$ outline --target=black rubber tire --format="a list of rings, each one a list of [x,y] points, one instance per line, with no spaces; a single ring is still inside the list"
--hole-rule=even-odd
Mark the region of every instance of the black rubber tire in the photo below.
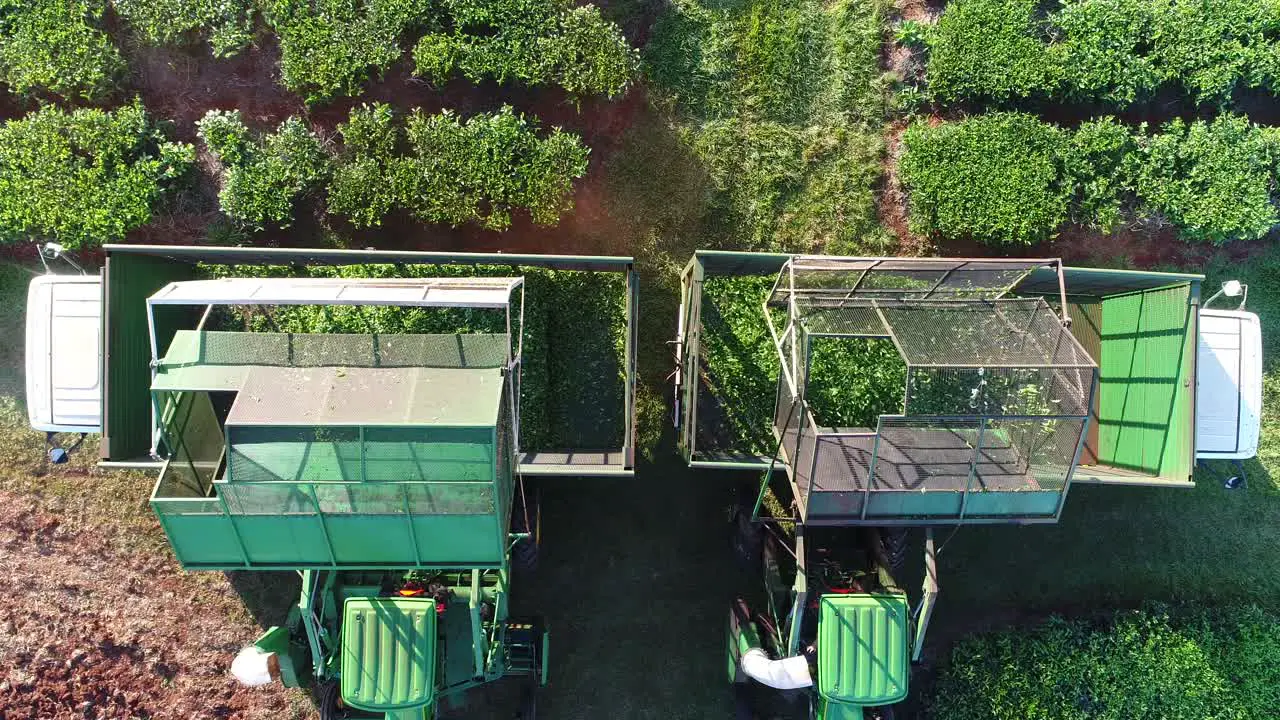
[[[347,717],[346,711],[338,706],[340,691],[338,680],[329,680],[318,684],[314,688],[318,713],[321,720],[341,720]]]
[[[895,720],[895,715],[894,706],[889,705],[869,708],[864,708],[864,720]]]
[[[520,505],[521,500],[519,490],[516,494],[516,506],[512,509],[512,532],[530,533],[530,537],[522,538],[514,544],[511,554],[511,563],[514,571],[527,575],[536,572],[539,557],[541,520],[540,513],[540,494],[538,489],[526,485],[524,498],[528,501],[527,516],[530,527],[525,526],[526,509]]]
[[[537,681],[535,680],[528,683],[522,691],[519,708],[515,716],[515,720],[536,720],[537,710]]]
[[[522,538],[513,546],[511,560],[513,569],[517,572],[528,575],[535,572],[538,566],[539,546],[534,538]]]
[[[758,573],[761,567],[764,536],[763,529],[759,524],[751,522],[751,510],[743,506],[736,506],[733,512],[731,520],[732,526],[732,551],[735,559],[743,570],[754,573]]]
[[[752,696],[751,688],[748,683],[734,683],[731,687],[732,697],[734,708],[734,720],[755,720],[756,716],[754,709],[754,704]]]
[[[901,571],[905,564],[908,545],[908,529],[901,527],[893,527],[891,528],[880,528],[879,532],[882,548],[891,570],[895,575]]]

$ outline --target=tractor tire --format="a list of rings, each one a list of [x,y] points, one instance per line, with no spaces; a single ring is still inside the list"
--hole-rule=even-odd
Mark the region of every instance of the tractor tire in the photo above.
[[[532,538],[522,538],[512,547],[511,562],[513,570],[524,575],[532,574],[537,570],[539,549],[536,539]]]
[[[891,572],[896,575],[902,570],[905,564],[908,545],[908,529],[903,527],[893,527],[889,528],[880,528],[879,533],[884,554],[889,564]]]
[[[753,573],[758,573],[761,566],[764,535],[762,527],[756,523],[752,522],[750,509],[740,505],[734,508],[731,519],[732,529],[732,551],[735,558],[742,570]]]
[[[878,706],[880,707],[864,708],[864,720],[895,720],[894,706]]]
[[[511,551],[511,564],[514,571],[526,575],[533,574],[537,570],[539,556],[541,519],[540,510],[540,492],[535,488],[526,486],[526,493],[524,497],[528,507],[522,506],[520,494],[517,490],[515,506],[512,511],[512,532],[529,533],[529,537],[522,538],[516,542]],[[529,520],[526,527],[526,516]]]
[[[732,698],[734,706],[734,720],[755,720],[756,716],[752,695],[751,688],[748,683],[736,683],[731,686]]]
[[[340,685],[336,679],[331,679],[318,684],[314,688],[317,708],[320,720],[341,720],[347,717],[347,713],[345,709],[339,707]]]
[[[519,707],[514,717],[517,720],[536,720],[537,708],[537,681],[535,680],[528,683],[522,692]]]

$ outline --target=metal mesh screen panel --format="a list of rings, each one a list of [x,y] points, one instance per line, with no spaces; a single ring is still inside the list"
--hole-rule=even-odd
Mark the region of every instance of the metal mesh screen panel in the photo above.
[[[803,495],[813,491],[946,491],[951,492],[1018,491],[1061,491],[1068,475],[1083,426],[1083,419],[984,420],[897,418],[884,417],[876,433],[819,433],[815,436],[797,439],[799,446],[792,468]]]
[[[804,421],[804,407],[799,401],[786,378],[780,377],[778,383],[778,401],[775,407],[775,416],[774,423],[775,429],[782,439],[782,447],[786,455],[793,463],[797,463],[800,431]]]
[[[158,496],[151,497],[151,506],[156,513],[166,516],[179,515],[222,515],[223,511],[219,500],[215,498],[166,498]]]
[[[489,483],[285,483],[233,484],[219,484],[218,491],[225,501],[228,512],[233,515],[315,515],[317,509],[325,515],[491,515],[495,511],[493,488]],[[207,510],[217,511],[215,500]],[[196,512],[183,506],[185,512]]]
[[[882,418],[878,432],[880,437],[876,449],[874,476],[871,481],[873,489],[906,490],[936,490],[963,491],[968,483],[980,423],[975,420],[929,420],[914,418]]]
[[[370,481],[492,481],[494,471],[494,460],[491,430],[486,428],[365,428],[364,433],[364,462],[363,479]]]
[[[994,439],[983,443],[1005,441],[1015,448],[1022,465],[1021,469],[1028,479],[1028,487],[1039,490],[1062,490],[1072,467],[1085,422],[1083,418],[1025,420],[991,419],[988,423],[987,433]]]
[[[476,333],[460,334],[325,334],[207,331],[185,331],[196,335],[196,362],[207,365],[253,365],[299,367],[339,366],[358,367],[410,367],[481,368],[502,367],[506,362],[508,343],[507,334]]]
[[[924,367],[911,369],[907,376],[907,386],[905,414],[916,416],[942,415],[1003,416],[1082,416],[1088,414],[1089,397],[1094,371],[1089,368],[958,368]]]
[[[396,484],[344,483],[318,484],[312,486],[321,512],[327,514],[404,514],[407,508],[407,499],[401,485]]]
[[[984,302],[930,303],[922,304],[887,302],[879,304],[893,336],[909,365],[985,366],[999,365],[1020,366],[1094,366],[1094,362],[1062,325],[1059,318],[1041,297]]]
[[[294,481],[354,481],[361,479],[360,429],[351,427],[315,426],[307,427],[227,426],[228,442],[228,479],[234,482]]]
[[[170,461],[166,467],[165,487],[170,495],[203,496],[207,494],[219,468],[223,446],[222,431],[208,394],[204,392],[160,392],[157,397],[161,410],[163,439],[170,450]]]
[[[493,486],[488,483],[431,483],[406,485],[410,513],[421,514],[445,514],[492,515],[495,511],[495,502]]]
[[[316,501],[309,484],[282,483],[254,484],[241,484],[227,483],[219,486],[218,492],[223,498],[229,513],[233,515],[258,515],[275,516],[298,515],[316,515]]]
[[[874,307],[864,303],[857,306],[848,305],[814,306],[805,306],[799,310],[802,323],[809,334],[830,334],[862,336],[889,337],[889,332]]]
[[[816,436],[814,444],[817,456],[815,464],[813,489],[823,491],[844,491],[863,489],[868,476],[875,445],[875,433],[843,434],[820,434]]]
[[[893,259],[818,257],[793,257],[782,272],[780,281],[770,299],[772,303],[786,303],[793,296],[800,302],[815,304],[838,303],[851,298],[950,299],[994,299],[1004,295],[1030,273],[1047,262],[1038,260],[1016,261],[930,259]]]
[[[438,427],[368,428],[320,426],[306,427],[243,426],[228,426],[229,450],[229,480],[237,482],[292,481],[335,482],[348,481],[393,482],[409,481],[486,482],[493,480],[494,461],[491,429],[485,428],[442,428]]]

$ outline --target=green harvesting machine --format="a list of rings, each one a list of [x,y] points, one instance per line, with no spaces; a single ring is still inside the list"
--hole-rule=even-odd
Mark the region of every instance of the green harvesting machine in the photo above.
[[[531,564],[538,545],[539,513],[531,477],[565,475],[629,476],[632,472],[636,277],[629,258],[479,255],[404,252],[108,246],[102,278],[102,464],[160,469],[150,502],[179,561],[188,570],[295,570],[301,575],[301,594],[285,625],[272,628],[236,658],[232,672],[246,683],[280,680],[287,686],[315,686],[322,717],[430,718],[441,699],[509,675],[528,677],[530,689],[547,681],[549,633],[539,616],[518,617],[509,611],[513,568]],[[604,364],[560,363],[579,375],[589,366],[619,406],[607,408],[615,434],[580,447],[532,448],[537,428],[523,425],[560,385],[545,353],[583,352],[550,336],[555,325],[591,311],[591,305],[558,306],[557,289],[574,282],[617,291],[607,305],[611,317],[594,325],[611,327]],[[541,431],[542,444],[557,440]]]
[[[765,581],[736,602],[729,616],[728,669],[748,716],[755,702],[800,703],[818,718],[888,717],[908,692],[911,661],[919,659],[939,588],[934,528],[976,524],[1057,522],[1073,482],[1190,487],[1195,457],[1195,380],[1200,276],[1071,268],[1055,259],[866,258],[699,251],[684,270],[675,379],[676,423],[685,460],[695,469],[753,471],[760,479],[734,517],[737,554]],[[923,588],[913,604],[899,581],[910,527],[924,534]]]

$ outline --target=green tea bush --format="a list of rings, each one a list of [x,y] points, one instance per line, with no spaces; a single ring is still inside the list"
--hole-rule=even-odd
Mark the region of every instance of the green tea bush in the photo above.
[[[1280,51],[1275,40],[1280,33],[1280,4],[1247,0],[1064,0],[1055,11],[1042,15],[1045,4],[1034,0],[957,0],[948,5],[930,36],[929,89],[934,98],[942,101],[971,100],[1003,102],[1030,97],[1098,101],[1121,106],[1150,99],[1161,86],[1181,86],[1196,102],[1226,104],[1240,87],[1280,89]]]
[[[425,222],[459,224],[474,222],[487,229],[502,230],[510,226],[513,209],[527,209],[535,223],[546,225],[558,224],[560,215],[573,207],[572,182],[586,173],[588,150],[577,136],[558,129],[541,138],[536,123],[504,106],[500,112],[476,115],[464,120],[450,112],[428,115],[416,111],[408,117],[403,135],[386,106],[377,105],[354,109],[347,124],[339,126],[346,147],[329,189],[329,209],[349,218],[356,226],[377,226],[385,214],[399,207]]]
[[[402,41],[411,31],[429,24],[433,10],[432,0],[261,0],[263,16],[279,37],[281,52],[281,75],[283,84],[289,89],[303,94],[309,103],[323,102],[337,96],[356,96],[371,74],[381,73],[403,55]]]
[[[1107,231],[1114,229],[1122,220],[1123,210],[1134,202],[1137,140],[1133,132],[1113,118],[1106,117],[1082,123],[1071,135],[1068,165],[1077,193],[1072,218],[1075,222]]]
[[[1211,122],[1174,120],[1152,135],[1143,127],[1133,131],[1109,117],[1083,123],[1073,133],[1017,113],[995,113],[937,126],[917,122],[904,135],[905,152],[900,165],[902,179],[910,193],[911,224],[914,231],[946,238],[972,238],[988,244],[1029,244],[1047,238],[1065,218],[1109,232],[1129,216],[1161,217],[1176,226],[1185,239],[1220,244],[1233,240],[1259,239],[1280,221],[1275,201],[1276,163],[1280,158],[1277,134],[1235,115],[1223,115]]]
[[[1273,138],[1241,116],[1222,115],[1212,122],[1198,121],[1189,124],[1179,119],[1171,122],[1140,144],[1137,177],[1137,191],[1150,211],[1158,212],[1179,227],[1183,237],[1220,244],[1237,239],[1259,239],[1280,221],[1274,199],[1277,148]]]
[[[926,76],[929,92],[937,101],[978,100],[1004,101],[1051,93],[1062,80],[1062,69],[1045,45],[1046,26],[1038,16],[1039,0],[955,0],[948,4],[930,38],[929,59]]]
[[[171,183],[186,172],[195,159],[190,145],[168,142],[147,115],[139,101],[110,112],[94,109],[83,109],[67,112],[52,106],[0,125],[0,242],[18,242],[36,238],[56,240],[73,249],[122,240],[129,231],[150,221],[153,206]]]
[[[1189,610],[1174,612],[1158,608],[1118,613],[1102,624],[1057,618],[1030,630],[1010,630],[968,637],[955,645],[948,665],[942,670],[931,702],[931,716],[951,720],[1202,720],[1249,720],[1274,717],[1280,712],[1280,671],[1273,659],[1280,650],[1280,619],[1253,606],[1231,606],[1217,611]]]
[[[996,113],[932,127],[922,121],[912,125],[903,136],[905,152],[900,163],[900,175],[910,194],[911,228],[916,233],[953,238],[970,238],[989,245],[1029,245],[1049,237],[1066,218],[1074,187],[1066,168],[1070,135],[1029,115],[1014,113]]]
[[[0,0],[0,80],[17,93],[26,94],[44,90],[69,98],[97,100],[109,94],[124,67],[123,60],[100,26],[106,7],[106,0]]]
[[[1238,85],[1261,85],[1263,78],[1264,65],[1274,54],[1276,35],[1280,30],[1280,10],[1275,3],[1252,0],[1187,0],[1176,2],[1165,0],[1148,0],[1158,8],[1151,44],[1151,59],[1167,82],[1180,82],[1195,99],[1202,102],[1227,103]]]
[[[879,179],[883,149],[879,133],[885,110],[885,86],[878,67],[884,21],[881,3],[841,0],[835,2],[766,0],[726,3],[709,0],[675,0],[657,22],[645,54],[645,69],[652,82],[653,96],[666,111],[675,135],[704,165],[715,193],[710,203],[723,235],[737,246],[807,251],[822,246],[854,247],[878,227],[873,186]]]
[[[576,6],[569,0],[443,0],[441,27],[422,38],[413,49],[416,73],[434,83],[442,83],[458,73],[475,82],[490,78],[502,82],[513,81],[531,85],[557,84],[573,95],[603,94],[613,98],[626,92],[638,67],[637,53],[628,45],[618,26],[605,20],[595,6]]]
[[[300,118],[290,118],[282,123],[276,133],[257,139],[244,124],[238,111],[211,110],[197,124],[198,134],[214,156],[223,165],[223,185],[219,194],[221,208],[226,215],[242,225],[260,229],[270,226],[283,228],[291,225],[297,199],[324,182],[331,170],[331,158],[322,147],[319,139]]]
[[[1164,79],[1155,60],[1148,51],[1160,12],[1152,0],[1077,0],[1064,2],[1052,21],[1064,38],[1051,48],[1061,59],[1061,66],[1069,70],[1065,75],[1068,93],[1082,100],[1097,100],[1123,105],[1150,98]]]
[[[175,44],[199,37],[208,40],[215,56],[224,57],[237,54],[253,40],[254,11],[250,0],[112,0],[112,4],[119,16],[125,20],[133,31],[145,41],[154,45]]]
[[[555,450],[569,448],[612,449],[622,447],[625,424],[623,413],[626,292],[624,280],[619,273],[594,273],[516,266],[418,265],[363,265],[359,266],[316,266],[298,269],[275,266],[206,266],[203,271],[213,276],[408,277],[523,276],[526,282],[521,382],[521,445],[523,450]],[[243,310],[222,320],[225,325],[237,330],[325,333],[436,333],[505,331],[505,314],[492,310],[435,308],[282,306],[273,308],[270,320]]]

